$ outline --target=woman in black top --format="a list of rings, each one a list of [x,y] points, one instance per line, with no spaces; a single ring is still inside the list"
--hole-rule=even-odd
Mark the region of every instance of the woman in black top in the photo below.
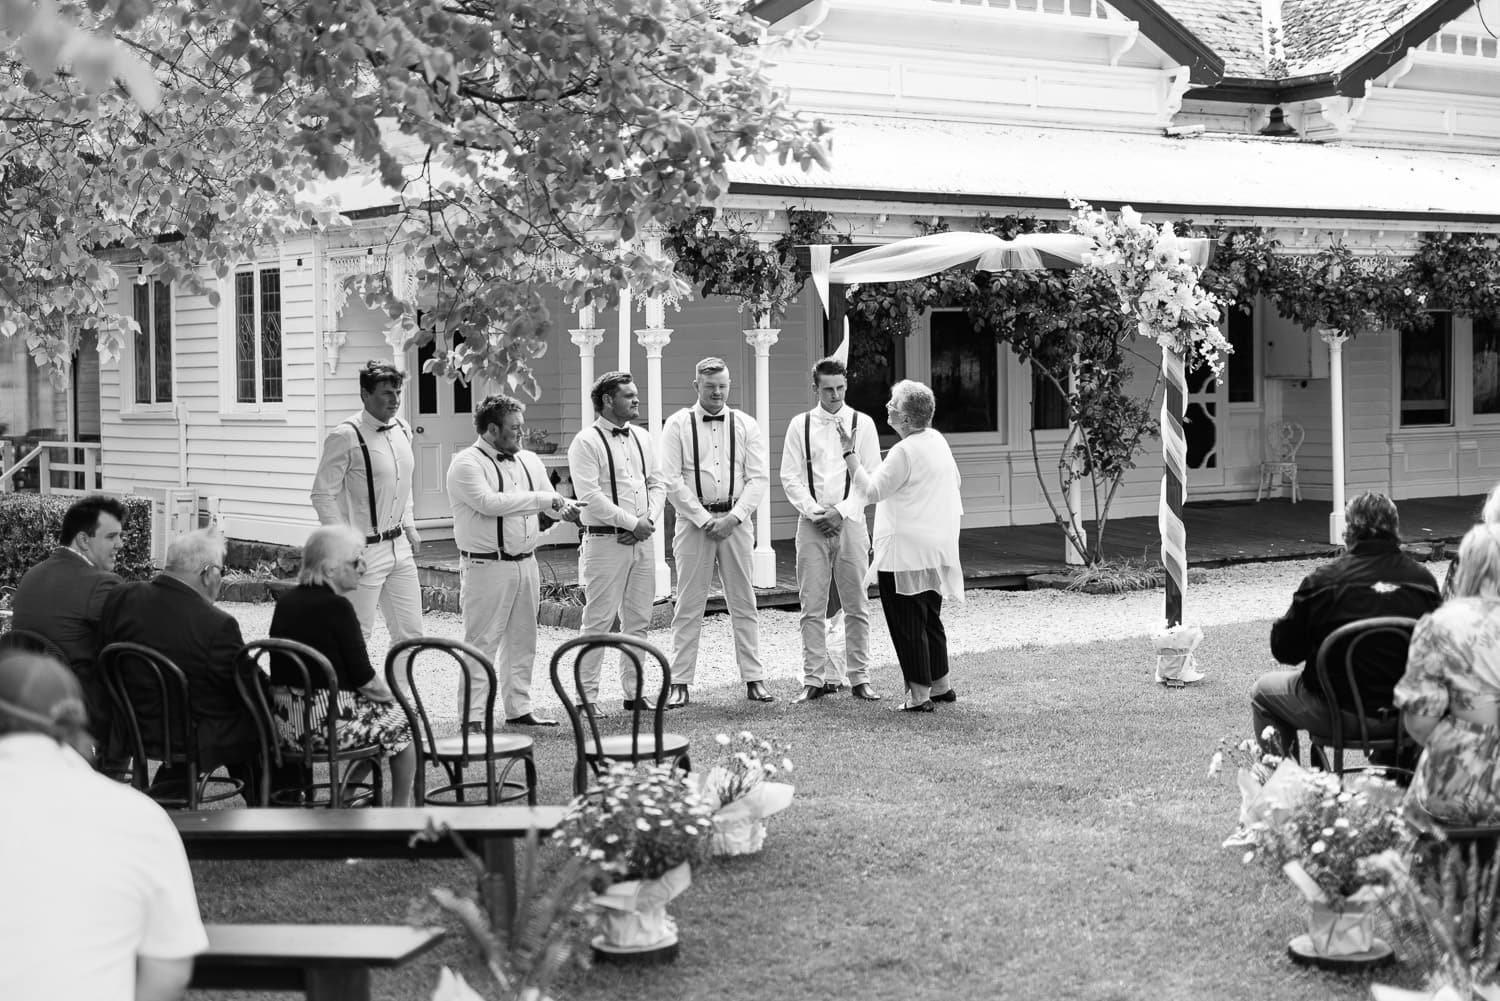
[[[338,687],[338,739],[342,748],[381,744],[389,758],[393,806],[411,806],[416,763],[407,718],[387,686],[372,668],[358,617],[345,595],[359,586],[364,538],[347,526],[325,526],[314,531],[305,546],[298,586],[278,599],[269,631],[270,637],[292,640],[314,648],[328,659],[336,675]],[[271,676],[275,718],[283,742],[300,745],[303,714],[302,678],[287,658],[272,655]],[[326,694],[316,676],[312,679],[314,707],[313,724],[321,730],[328,708]]]

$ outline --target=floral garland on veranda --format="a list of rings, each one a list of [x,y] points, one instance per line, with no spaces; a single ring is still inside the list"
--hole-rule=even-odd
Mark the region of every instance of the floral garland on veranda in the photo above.
[[[1125,205],[1115,217],[1074,199],[1073,231],[1091,240],[1094,249],[1085,256],[1085,265],[1105,269],[1120,298],[1121,309],[1137,321],[1139,334],[1155,341],[1163,351],[1161,377],[1166,384],[1160,419],[1164,469],[1159,514],[1163,564],[1167,572],[1166,627],[1155,636],[1158,683],[1180,685],[1202,679],[1194,664],[1193,652],[1202,638],[1201,628],[1182,624],[1182,601],[1186,580],[1186,536],[1181,514],[1187,473],[1186,440],[1182,425],[1187,390],[1186,364],[1203,364],[1219,375],[1232,348],[1219,328],[1223,302],[1201,283],[1203,268],[1191,260],[1193,246],[1177,235],[1170,221],[1152,227],[1134,209]]]

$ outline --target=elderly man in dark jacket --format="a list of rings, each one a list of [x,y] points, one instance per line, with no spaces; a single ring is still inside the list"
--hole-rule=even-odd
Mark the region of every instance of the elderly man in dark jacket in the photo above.
[[[253,762],[259,750],[255,721],[239,696],[234,677],[243,641],[237,620],[213,604],[220,589],[225,551],[223,538],[203,529],[177,537],[167,549],[165,570],[151,581],[120,584],[105,602],[100,629],[101,647],[124,640],[148,646],[174,662],[186,674],[189,690],[189,711],[196,720],[200,769],[203,774],[219,765],[229,765],[231,774],[253,780]],[[160,699],[142,681],[133,686],[133,676],[126,679],[148,749],[160,740],[162,725]],[[178,777],[165,768],[156,778],[159,783]]]
[[[1270,750],[1264,731],[1271,727],[1285,752],[1296,758],[1298,731],[1327,735],[1331,727],[1331,710],[1318,683],[1314,663],[1324,640],[1338,628],[1364,618],[1383,616],[1422,617],[1441,603],[1433,573],[1400,551],[1397,506],[1383,494],[1368,491],[1350,500],[1346,507],[1345,554],[1307,576],[1296,591],[1288,611],[1271,626],[1270,650],[1279,663],[1303,665],[1298,669],[1268,672],[1257,679],[1251,695],[1252,722],[1258,739]],[[1367,715],[1377,721],[1371,735],[1393,735],[1398,724],[1392,693],[1405,668],[1406,650],[1404,642],[1380,646],[1377,638],[1363,645],[1355,679]],[[1347,728],[1359,725],[1341,668],[1330,680]]]

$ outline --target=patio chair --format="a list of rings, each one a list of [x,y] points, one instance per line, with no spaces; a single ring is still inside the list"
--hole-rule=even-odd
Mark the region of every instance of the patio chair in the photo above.
[[[1257,502],[1276,485],[1289,483],[1292,503],[1300,501],[1300,489],[1298,478],[1297,454],[1305,438],[1305,431],[1302,425],[1294,422],[1274,422],[1266,426],[1266,461],[1260,462],[1260,479],[1256,498]]]
[[[106,646],[99,654],[98,672],[113,707],[116,724],[123,727],[127,749],[132,759],[130,783],[163,806],[197,811],[203,803],[219,802],[246,793],[242,779],[214,774],[216,766],[205,767],[200,758],[197,721],[190,709],[189,682],[184,672],[173,661],[148,646],[131,642],[119,642]],[[182,769],[183,781],[152,784],[147,773],[149,760],[159,760],[164,767]],[[142,725],[142,714],[159,716],[159,726],[148,729]]]
[[[1316,676],[1330,711],[1330,731],[1327,735],[1309,734],[1312,754],[1325,770],[1341,775],[1348,771],[1363,770],[1363,766],[1347,769],[1343,765],[1346,750],[1389,753],[1396,762],[1403,761],[1403,752],[1414,746],[1406,735],[1401,713],[1392,706],[1367,706],[1356,683],[1356,668],[1362,654],[1367,659],[1375,649],[1391,657],[1399,656],[1403,665],[1416,619],[1396,616],[1364,618],[1335,629],[1321,644],[1315,662]],[[1336,671],[1350,696],[1350,704],[1341,703],[1338,690],[1331,684]],[[1346,732],[1346,718],[1357,719],[1357,731],[1351,734]],[[1383,770],[1410,775],[1410,770],[1402,767],[1388,767]]]
[[[263,760],[273,765],[298,764],[303,778],[298,787],[271,790],[271,767],[263,769],[259,799],[261,805],[339,808],[378,805],[384,802],[382,758],[385,752],[379,743],[340,747],[337,706],[339,690],[336,673],[326,657],[313,648],[291,640],[272,638],[246,643],[237,661],[236,686],[242,699],[255,719]],[[282,657],[300,682],[287,687],[300,694],[300,720],[289,721],[299,737],[293,742],[286,739],[277,724],[269,697],[271,656]],[[371,773],[369,780],[352,781],[352,774],[360,762],[368,763]],[[327,768],[328,781],[316,782],[314,766],[321,764]],[[323,688],[312,688],[314,672],[326,682]],[[322,709],[322,724],[315,723],[315,713]]]
[[[0,650],[14,650],[48,655],[67,666],[71,666],[68,658],[56,644],[43,634],[29,630],[10,629],[0,633]]]
[[[640,638],[617,634],[585,634],[565,642],[555,652],[550,666],[551,681],[567,714],[574,735],[575,751],[574,790],[580,796],[588,790],[590,773],[597,775],[608,762],[670,762],[690,771],[689,739],[677,733],[664,732],[663,725],[671,679],[669,663],[660,650]],[[615,648],[633,672],[636,697],[631,703],[629,733],[601,735],[598,726],[599,719],[592,701],[585,699],[581,673],[582,662],[589,654]],[[654,660],[660,671],[655,697],[646,709],[645,660]],[[649,714],[650,730],[643,743],[643,719]],[[571,685],[564,682],[564,663],[571,658],[571,670],[567,671]]]
[[[530,805],[537,804],[537,778],[532,737],[495,731],[495,714],[498,686],[493,664],[479,650],[460,642],[431,637],[419,637],[398,642],[389,649],[384,667],[387,683],[407,715],[418,758],[413,805],[495,805],[524,799]],[[428,699],[448,701],[458,691],[459,734],[439,738],[433,728]],[[435,761],[447,774],[447,784],[431,789],[427,788],[426,761]],[[478,699],[483,698],[483,733],[472,733],[463,727]],[[474,692],[468,662],[480,665],[488,682],[484,693]],[[431,657],[419,676],[416,667],[419,657],[428,651],[438,655],[445,670],[430,672]],[[465,769],[482,763],[484,779],[468,779]],[[523,768],[520,782],[511,777],[516,766]]]

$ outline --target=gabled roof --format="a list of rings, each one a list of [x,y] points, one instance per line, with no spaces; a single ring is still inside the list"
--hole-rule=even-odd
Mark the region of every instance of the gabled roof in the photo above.
[[[1193,97],[1270,104],[1336,95],[1363,96],[1365,83],[1401,61],[1408,49],[1418,45],[1471,8],[1476,0],[1106,0],[1113,8],[1139,24],[1143,35],[1180,63],[1192,67]],[[751,12],[772,23],[807,6],[813,0],[763,0],[750,6]],[[1273,19],[1280,8],[1279,45],[1267,39],[1263,24],[1269,12]]]

